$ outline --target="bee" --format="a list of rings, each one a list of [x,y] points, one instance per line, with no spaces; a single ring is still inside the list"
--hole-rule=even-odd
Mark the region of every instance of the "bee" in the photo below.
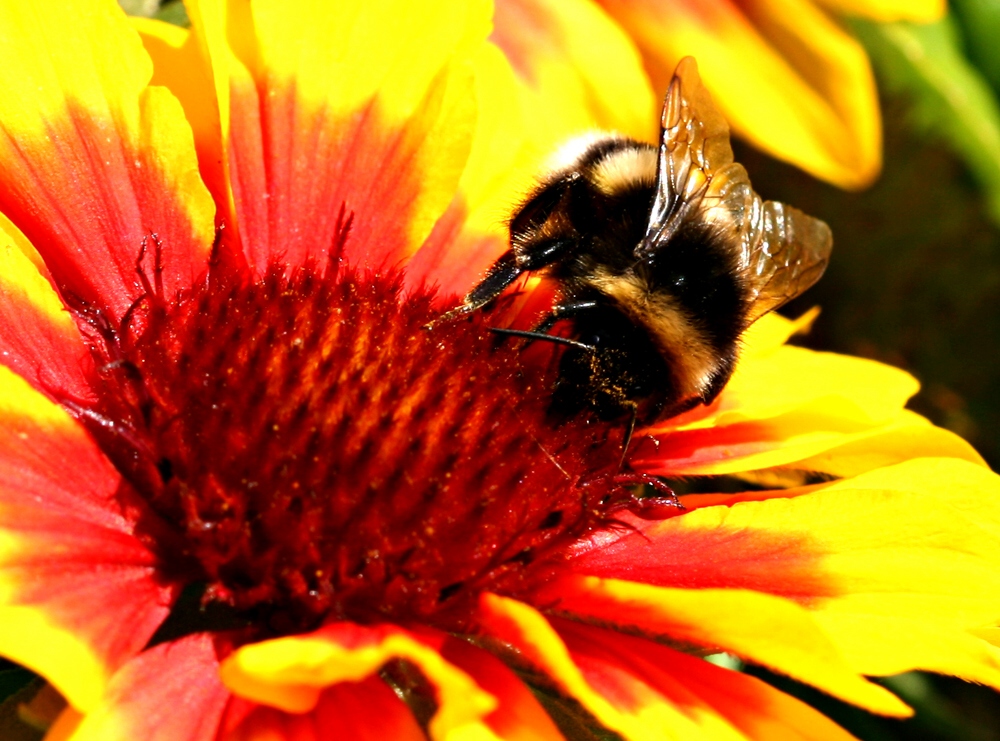
[[[753,191],[744,166],[734,162],[727,123],[701,82],[693,57],[680,61],[664,98],[659,147],[611,134],[575,140],[509,220],[510,248],[495,261],[483,278],[444,319],[476,311],[492,303],[523,274],[539,271],[556,283],[559,293],[550,311],[532,330],[496,329],[503,333],[564,343],[551,409],[568,417],[587,410],[608,421],[630,415],[632,424],[647,425],[716,399],[733,373],[742,334],[754,321],[810,288],[825,271],[833,241],[828,225],[780,202],[764,201]]]

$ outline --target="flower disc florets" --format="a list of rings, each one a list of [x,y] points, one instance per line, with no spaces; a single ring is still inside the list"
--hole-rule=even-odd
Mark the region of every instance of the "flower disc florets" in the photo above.
[[[480,316],[426,327],[440,313],[429,290],[403,291],[400,271],[364,271],[343,267],[335,259],[291,269],[274,263],[262,277],[243,269],[213,267],[206,279],[178,296],[166,297],[140,266],[147,292],[120,322],[112,323],[91,307],[80,306],[76,314],[88,322],[101,369],[93,383],[99,402],[77,411],[134,492],[147,509],[141,526],[165,562],[179,569],[184,580],[206,584],[205,598],[268,617],[273,630],[303,629],[326,617],[460,624],[472,597],[485,590],[515,594],[543,575],[554,554],[608,519],[629,495],[614,480],[621,458],[622,430],[582,419],[556,425],[547,416],[554,364],[524,368],[517,343],[500,341]]]

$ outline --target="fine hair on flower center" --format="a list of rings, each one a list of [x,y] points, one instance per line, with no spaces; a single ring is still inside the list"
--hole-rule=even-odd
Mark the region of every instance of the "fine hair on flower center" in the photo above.
[[[441,311],[431,291],[402,289],[402,272],[353,270],[332,259],[291,268],[275,264],[258,276],[249,269],[213,266],[206,278],[178,295],[168,297],[143,276],[148,291],[123,318],[114,321],[82,301],[74,309],[100,362],[92,382],[98,402],[74,410],[123,476],[122,501],[139,502],[141,531],[179,580],[204,585],[203,598],[241,610],[281,614],[280,624],[299,630],[330,616],[361,620],[421,620],[452,627],[482,590],[516,594],[546,576],[560,550],[607,521],[626,493],[612,482],[621,460],[622,430],[584,418],[556,424],[547,415],[555,364],[525,366],[516,344],[498,341],[481,316],[425,328]]]

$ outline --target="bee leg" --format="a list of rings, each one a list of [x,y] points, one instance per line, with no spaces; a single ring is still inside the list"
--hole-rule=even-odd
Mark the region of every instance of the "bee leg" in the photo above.
[[[524,272],[525,268],[521,265],[512,250],[508,250],[492,264],[482,281],[473,288],[466,296],[463,302],[463,313],[467,313],[482,307],[496,298]]]
[[[523,273],[543,268],[554,262],[576,245],[576,240],[556,239],[534,245],[531,250],[517,253],[513,250],[509,250],[499,257],[488,270],[484,278],[465,296],[461,305],[450,310],[437,319],[424,326],[425,329],[430,329],[438,323],[478,310],[493,301]]]
[[[585,487],[600,483],[613,483],[621,489],[628,487],[645,484],[659,492],[652,496],[640,496],[628,490],[626,497],[617,498],[609,503],[608,515],[625,509],[643,520],[662,520],[679,514],[686,510],[673,490],[659,478],[651,474],[629,472],[624,474],[601,474],[594,478],[581,482],[580,486]]]
[[[512,250],[508,250],[496,260],[487,272],[483,280],[472,289],[465,297],[462,304],[450,310],[437,319],[423,326],[426,329],[430,329],[437,324],[471,312],[481,308],[495,299],[524,272],[524,268],[520,266]]]
[[[629,498],[621,502],[615,509],[625,509],[640,518],[646,520],[662,520],[682,512],[686,509],[673,490],[658,477],[651,474],[638,473],[616,474],[611,481],[624,487],[640,484],[645,484],[658,491],[657,495],[645,497],[631,494]]]

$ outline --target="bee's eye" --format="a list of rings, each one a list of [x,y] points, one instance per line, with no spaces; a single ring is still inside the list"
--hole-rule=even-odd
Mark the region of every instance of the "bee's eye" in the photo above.
[[[509,229],[511,236],[521,234],[538,228],[546,221],[559,204],[570,185],[571,179],[564,178],[547,186],[536,194],[524,204],[511,220]]]

